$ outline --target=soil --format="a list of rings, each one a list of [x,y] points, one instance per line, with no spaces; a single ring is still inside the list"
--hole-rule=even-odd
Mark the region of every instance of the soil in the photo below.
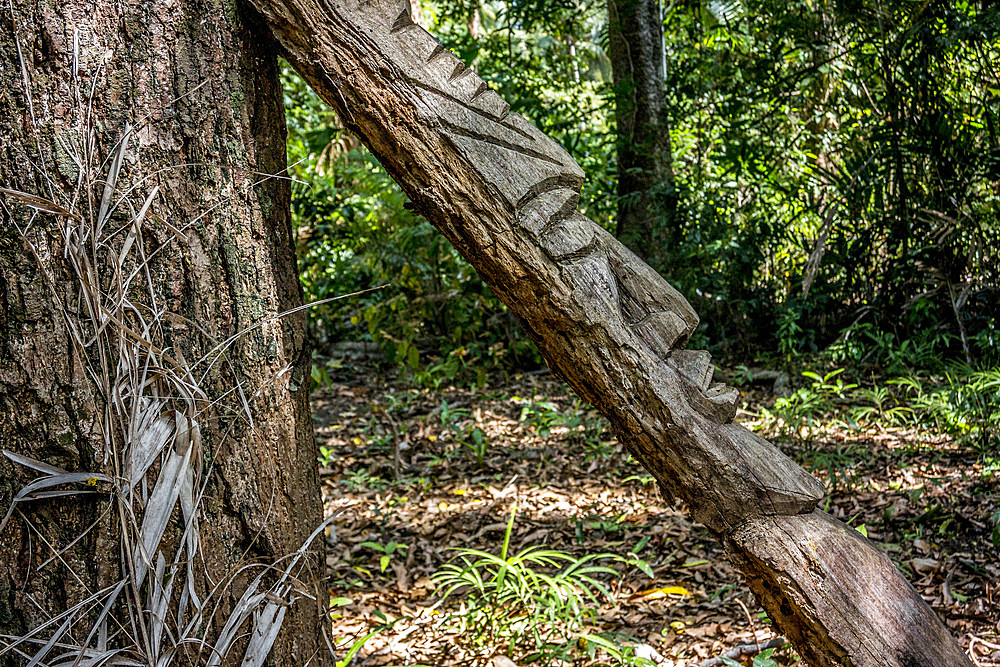
[[[330,592],[335,604],[332,632],[340,659],[357,644],[353,665],[401,665],[622,664],[581,635],[599,634],[626,651],[665,666],[700,666],[741,644],[748,648],[741,664],[750,664],[758,647],[777,636],[765,614],[707,531],[660,497],[651,479],[623,450],[598,414],[547,373],[490,379],[481,387],[428,390],[383,377],[371,368],[342,369],[313,400],[327,515],[337,514],[328,532]],[[994,514],[1000,504],[1000,464],[933,432],[899,428],[850,428],[832,416],[809,429],[775,438],[775,444],[815,472],[832,490],[822,507],[862,531],[888,553],[980,666],[1000,665],[1000,583]],[[541,546],[617,571],[595,576],[605,586],[576,624],[542,624],[564,651],[538,652],[530,635],[514,642],[490,632],[476,595],[463,588],[442,602],[433,575],[466,548],[500,555],[512,513],[508,555]],[[757,414],[775,398],[762,390],[748,391],[740,421],[762,430]],[[792,664],[798,657],[787,645],[760,657],[754,667]],[[514,624],[528,612],[506,603],[492,608],[493,616]]]

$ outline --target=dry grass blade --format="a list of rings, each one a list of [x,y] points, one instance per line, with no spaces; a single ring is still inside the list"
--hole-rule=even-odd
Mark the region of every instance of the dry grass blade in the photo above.
[[[118,259],[119,265],[123,265],[128,257],[134,243],[139,236],[142,221],[144,220],[153,201],[159,189],[158,184],[152,190],[143,204],[140,210],[134,217],[130,231],[125,240],[119,253]]]
[[[158,663],[162,658],[160,651],[164,633],[166,629],[166,618],[168,611],[168,606],[171,600],[174,577],[170,577],[164,581],[164,575],[166,567],[166,560],[161,551],[157,557],[157,562],[154,579],[150,581],[149,596],[146,611],[149,617],[149,630],[151,645],[151,653],[148,657],[151,663]]]
[[[106,180],[100,208],[96,221],[95,230],[95,240],[101,237],[113,198],[123,159],[127,150],[132,130],[132,125],[126,125],[123,137],[120,141],[119,149],[112,163]]]
[[[39,211],[69,218],[76,220],[80,220],[79,216],[50,200],[16,190],[0,187],[0,192],[17,199],[31,208]]]
[[[17,647],[25,643],[41,644],[46,643],[34,638],[51,626],[65,619],[73,617],[86,607],[88,607],[115,588],[115,586],[110,586],[89,596],[72,607],[43,623],[27,634],[16,638],[0,635],[0,639],[13,639],[12,642],[0,649],[0,656],[17,649]]]
[[[262,611],[255,615],[252,635],[244,655],[242,667],[261,667],[269,654],[281,628],[288,606],[269,602]]]
[[[75,658],[71,655],[57,662],[50,663],[50,667],[101,667],[114,665],[121,666],[134,666],[142,667],[142,664],[119,655],[124,652],[123,649],[114,649],[103,652],[86,651],[86,656],[77,663]]]
[[[128,478],[129,486],[134,487],[143,477],[175,433],[175,419],[168,415],[160,415],[147,426],[141,430],[131,442],[128,453],[129,457]],[[148,409],[146,413],[152,413],[153,409]]]
[[[186,471],[190,463],[190,449],[187,454],[181,455],[174,451],[169,452],[163,464],[155,486],[146,505],[139,535],[139,539],[133,559],[136,587],[142,586],[148,567],[151,563],[151,556],[156,553],[174,507],[180,495]]]
[[[271,322],[276,321],[305,310],[341,300],[367,294],[384,289],[390,285],[384,284],[379,286],[324,299],[295,307],[273,316],[267,317],[245,328],[217,345],[193,365],[192,369],[197,367],[206,362],[207,366],[203,374],[203,378],[207,376],[209,371],[232,344],[249,333]]]
[[[58,641],[67,633],[70,628],[75,617],[75,614],[69,614],[63,623],[44,645],[38,651],[25,667],[36,667],[48,654],[55,646]]]
[[[30,498],[25,498],[24,501],[32,501],[90,494],[99,493],[103,493],[99,489],[93,488],[80,488],[78,489],[66,489],[42,491],[32,493]]]
[[[5,456],[16,463],[43,473],[49,475],[65,474],[67,471],[40,461],[31,457],[14,453],[4,449],[2,451]]]
[[[91,630],[83,644],[84,647],[89,646],[91,642],[100,629],[104,626],[106,619],[118,597],[128,582],[122,579],[111,592],[94,622]],[[73,667],[79,667],[84,664],[85,654],[85,650],[81,649],[73,663]],[[112,657],[115,653],[111,653],[108,657]]]
[[[267,600],[267,593],[257,592],[265,574],[262,573],[248,586],[235,606],[212,649],[211,655],[207,663],[207,667],[217,667],[221,665],[237,635],[241,626],[252,614],[255,609],[262,603]]]
[[[58,473],[39,478],[31,482],[24,487],[15,495],[5,516],[0,522],[0,531],[2,531],[16,507],[17,503],[32,500],[94,492],[94,489],[72,490],[61,490],[57,492],[45,492],[40,490],[65,484],[72,484],[87,483],[94,486],[99,482],[111,482],[110,478],[105,475],[96,473]]]
[[[246,667],[259,666],[266,657],[280,629],[287,609],[294,600],[289,598],[292,588],[287,582],[292,573],[317,537],[335,520],[339,513],[334,513],[315,529],[291,558],[279,578],[268,592],[256,593],[266,573],[260,574],[246,590],[227,621],[219,640],[213,648],[213,653],[208,663],[208,667],[218,667],[228,652],[237,631],[250,616],[254,615],[254,621],[250,644],[247,648],[242,665]],[[257,612],[257,607],[266,602],[264,610]]]

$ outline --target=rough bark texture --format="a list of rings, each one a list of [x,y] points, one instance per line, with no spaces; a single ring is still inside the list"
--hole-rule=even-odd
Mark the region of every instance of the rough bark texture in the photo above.
[[[301,304],[290,221],[288,181],[262,177],[285,169],[284,112],[273,45],[235,0],[171,0],[108,2],[94,0],[16,1],[0,10],[0,186],[43,196],[70,210],[88,206],[86,192],[77,198],[80,155],[112,156],[128,122],[135,127],[119,181],[133,183],[150,176],[137,190],[143,198],[155,185],[159,187],[141,243],[156,256],[151,263],[154,285],[135,284],[136,300],[164,310],[171,353],[193,362],[218,342],[265,318]],[[203,592],[248,563],[271,563],[299,548],[322,516],[306,390],[310,359],[305,352],[302,314],[267,323],[238,340],[202,384],[210,399],[223,398],[202,422],[206,483],[202,523]],[[0,197],[0,445],[66,470],[109,473],[103,433],[107,398],[96,391],[66,321],[84,318],[73,273],[65,260],[60,216],[36,214],[26,237],[21,234],[33,213],[16,197]],[[121,526],[105,492],[85,497],[54,498],[23,504],[0,535],[0,634],[18,637],[119,578],[128,552],[119,542]],[[321,610],[305,599],[290,609],[273,655],[277,664],[299,665],[314,657],[321,644]],[[0,455],[0,513],[5,512],[15,494],[38,474]],[[221,601],[220,618],[232,605],[255,570],[240,574]],[[24,659],[0,643],[0,665],[21,665]],[[231,389],[239,382],[254,419],[252,429],[241,415],[245,404]],[[121,227],[129,214],[124,204],[109,224]],[[304,584],[322,601],[318,586],[303,573]],[[181,235],[173,233],[203,215]]]
[[[669,270],[669,252],[677,211],[669,127],[663,83],[665,72],[663,25],[659,0],[608,0],[610,58],[613,70],[616,108],[618,176],[618,207],[617,238],[641,258],[656,267]]]
[[[695,517],[720,536],[781,628],[811,664],[930,666],[970,664],[935,615],[874,547],[848,527],[814,510],[824,491],[822,485],[768,443],[732,421],[738,394],[730,388],[711,384],[712,366],[707,352],[680,350],[698,319],[684,299],[638,258],[576,210],[583,173],[566,153],[516,113],[476,75],[413,21],[407,5],[399,0],[255,0],[290,61],[382,161],[418,207],[466,257],[521,320],[553,368],[609,418],[620,438],[659,482],[665,493],[685,500]]]

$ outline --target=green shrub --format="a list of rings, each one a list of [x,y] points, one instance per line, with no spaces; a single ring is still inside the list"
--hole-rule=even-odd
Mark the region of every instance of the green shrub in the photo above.
[[[961,441],[972,445],[981,453],[1000,452],[1000,367],[986,370],[975,371],[967,367],[958,367],[957,371],[949,372],[941,385],[928,389],[917,384],[909,384],[913,409],[921,420],[938,428]]]
[[[365,294],[309,309],[310,331],[320,353],[330,354],[335,343],[342,340],[372,340],[385,354],[387,360],[408,371],[417,382],[431,387],[466,377],[482,381],[477,369],[513,364],[531,367],[538,364],[537,352],[514,318],[478,277],[473,269],[429,222],[407,209],[408,199],[369,152],[338,126],[335,117],[292,70],[283,68],[289,129],[288,146],[290,172],[294,177],[292,209],[301,279],[307,303],[373,289]],[[316,385],[325,382],[322,364],[317,367]]]

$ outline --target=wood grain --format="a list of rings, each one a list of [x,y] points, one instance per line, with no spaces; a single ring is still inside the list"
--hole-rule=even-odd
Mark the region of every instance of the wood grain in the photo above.
[[[583,172],[562,148],[517,114],[473,72],[410,18],[408,3],[397,0],[254,0],[291,63],[364,141],[425,215],[457,248],[520,319],[554,371],[609,419],[621,440],[656,479],[666,495],[680,498],[724,543],[779,626],[811,664],[894,665],[965,665],[970,664],[931,610],[876,549],[847,526],[813,511],[826,491],[818,481],[765,440],[733,422],[738,394],[734,389],[711,383],[711,361],[707,352],[682,350],[699,319],[678,291],[600,227],[576,211]],[[884,600],[884,604],[860,605],[856,599],[862,582],[867,596]],[[803,552],[806,537],[823,550]],[[915,642],[927,650],[905,652]]]

